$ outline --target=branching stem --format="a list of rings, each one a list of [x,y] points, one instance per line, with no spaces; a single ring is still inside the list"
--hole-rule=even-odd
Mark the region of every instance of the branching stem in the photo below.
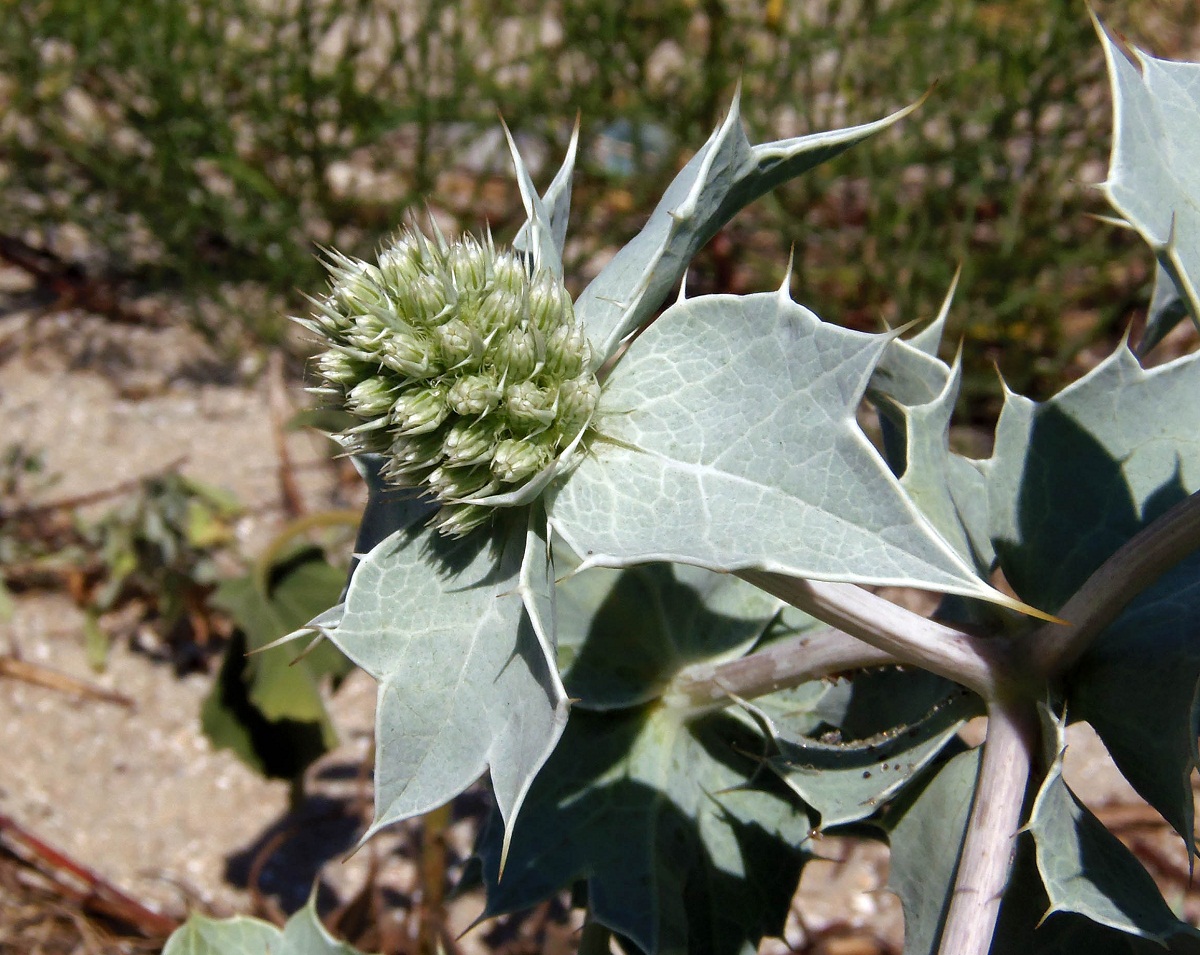
[[[1200,491],[1174,506],[1132,537],[1100,566],[1058,612],[1060,616],[1069,621],[1067,626],[1047,624],[1033,631],[1023,654],[1031,670],[1051,677],[1063,672],[1076,662],[1094,638],[1138,595],[1167,570],[1200,547]]]
[[[988,955],[1001,903],[1008,878],[1038,731],[1035,706],[1027,700],[990,702],[988,709],[988,728],[973,805],[958,865],[955,883],[938,955]]]
[[[687,667],[678,674],[668,695],[696,714],[724,707],[734,698],[751,699],[779,690],[844,671],[898,663],[896,657],[843,632],[831,628],[779,641],[744,657],[718,665],[702,663]]]
[[[977,692],[987,701],[1011,695],[1014,688],[1025,679],[1009,662],[1009,641],[976,637],[907,610],[852,584],[810,581],[759,571],[741,571],[738,576],[837,628],[894,657],[895,661],[920,667],[943,676]]]

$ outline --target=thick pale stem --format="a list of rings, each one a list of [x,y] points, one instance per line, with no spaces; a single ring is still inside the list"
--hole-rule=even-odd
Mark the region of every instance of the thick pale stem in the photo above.
[[[958,865],[955,884],[939,949],[939,955],[988,955],[1003,894],[1009,875],[1037,734],[1037,719],[1033,705],[1026,701],[998,701],[988,705],[988,730],[972,809]]]
[[[895,657],[898,661],[934,672],[973,690],[989,701],[1005,695],[1017,681],[1008,656],[1009,644],[1007,640],[979,638],[911,612],[852,584],[810,581],[758,571],[741,571],[738,576],[837,628]]]
[[[1124,610],[1127,605],[1163,573],[1200,547],[1200,491],[1173,507],[1131,538],[1099,567],[1061,609],[1058,615],[1069,622],[1066,626],[1049,624],[1040,627],[1030,636],[1025,654],[1035,672],[1052,675],[1063,672],[1078,660],[1093,639]]]
[[[749,700],[779,690],[844,671],[898,663],[896,656],[832,628],[779,641],[744,657],[722,664],[700,663],[687,667],[677,675],[667,696],[675,703],[698,714],[727,706],[736,698]]]

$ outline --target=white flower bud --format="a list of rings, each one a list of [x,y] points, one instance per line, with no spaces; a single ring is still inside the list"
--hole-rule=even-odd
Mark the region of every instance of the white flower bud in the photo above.
[[[534,280],[529,289],[528,298],[530,317],[542,331],[548,332],[565,324],[573,324],[574,317],[573,308],[570,298],[562,284],[549,275],[543,273]]]
[[[566,442],[572,440],[591,418],[598,403],[600,391],[599,385],[592,375],[566,381],[560,387],[558,395],[558,414],[556,425],[558,432]]]
[[[545,430],[554,420],[557,413],[557,389],[540,387],[529,381],[525,381],[507,387],[505,391],[505,406],[509,423],[515,432],[527,434]]]
[[[394,425],[398,434],[405,435],[423,434],[433,430],[440,426],[450,412],[446,399],[446,390],[444,386],[433,386],[426,388],[410,391],[396,399],[392,407],[389,424]]]
[[[332,298],[345,314],[359,314],[387,300],[382,290],[382,277],[378,270],[362,262],[357,262],[353,267],[349,266],[336,271]]]
[[[362,380],[351,389],[346,397],[346,409],[363,418],[371,418],[387,414],[395,400],[395,389],[377,376]]]
[[[476,465],[484,463],[489,459],[496,442],[496,434],[494,429],[483,422],[460,419],[451,426],[445,436],[442,447],[445,463],[450,466]]]
[[[476,292],[484,288],[488,279],[488,253],[473,240],[468,238],[451,247],[448,256],[448,266],[456,287],[461,292]]]
[[[485,374],[467,375],[455,381],[448,394],[447,400],[450,407],[456,414],[466,417],[476,417],[487,413],[499,406],[503,394],[495,379]]]
[[[479,303],[477,311],[477,326],[481,334],[486,337],[489,333],[513,328],[521,324],[527,317],[527,307],[521,295],[502,288],[495,288]]]
[[[400,436],[394,439],[388,451],[389,459],[384,469],[386,476],[395,477],[418,474],[436,466],[441,455],[443,436],[437,432],[424,434]],[[405,480],[398,483],[409,484]]]
[[[428,325],[438,322],[449,310],[449,296],[445,284],[430,274],[421,274],[404,286],[399,291],[399,304],[404,314],[416,322]]]
[[[529,270],[521,257],[509,252],[505,252],[496,255],[492,265],[492,284],[494,288],[508,292],[515,296],[521,296],[528,287],[530,276]]]
[[[396,334],[385,338],[378,343],[378,359],[384,365],[413,379],[427,379],[440,372],[440,368],[427,343],[416,336]]]
[[[505,373],[506,380],[513,382],[530,378],[540,369],[544,361],[546,352],[546,342],[541,332],[531,323],[498,334],[494,345],[496,366]]]
[[[426,481],[431,489],[441,500],[452,501],[483,494],[492,493],[498,486],[488,466],[478,467],[464,467],[451,465],[447,463],[431,471]]]
[[[513,438],[500,441],[495,448],[491,463],[491,471],[500,481],[511,484],[525,481],[550,463],[552,456],[552,449],[536,439],[521,439]]]
[[[341,402],[361,420],[336,437],[348,451],[380,453],[386,458],[382,476],[396,485],[425,488],[442,506],[434,522],[444,534],[461,535],[489,520],[489,506],[462,504],[463,499],[514,490],[548,465],[593,417],[600,389],[590,370],[591,350],[564,286],[554,275],[532,268],[528,256],[496,251],[489,240],[433,238],[408,230],[382,249],[376,266],[332,252],[327,259],[332,281],[328,295],[313,301],[313,316],[299,322],[327,343],[316,365],[322,386],[314,390]]]
[[[563,324],[555,328],[549,335],[546,341],[545,365],[547,372],[557,377],[574,378],[584,371],[590,361],[591,355],[590,346],[581,326],[574,324]]]
[[[490,508],[477,505],[449,504],[442,507],[432,523],[444,536],[456,538],[464,536],[487,522],[493,516]]]
[[[371,367],[353,359],[337,348],[324,352],[317,360],[317,370],[323,379],[333,384],[344,386],[348,388],[371,372]]]
[[[403,288],[415,280],[421,273],[421,261],[420,250],[411,236],[403,235],[395,242],[381,251],[379,257],[379,268],[384,286],[392,288]]]
[[[463,367],[476,367],[482,358],[484,350],[483,339],[477,331],[460,318],[453,318],[436,328],[436,334],[441,351],[442,363],[448,371]]]

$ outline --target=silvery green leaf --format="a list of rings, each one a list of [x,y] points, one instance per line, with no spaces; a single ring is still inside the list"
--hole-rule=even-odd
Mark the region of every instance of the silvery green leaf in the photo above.
[[[495,528],[450,541],[429,528],[404,530],[383,541],[362,560],[351,582],[341,623],[329,635],[341,650],[378,680],[376,810],[372,830],[439,806],[459,794],[488,768],[500,810],[510,826],[532,779],[560,737],[568,710],[545,622],[552,584],[542,516],[537,508],[498,520]]]
[[[949,449],[950,426],[961,384],[962,366],[956,361],[941,391],[926,403],[894,406],[894,413],[903,421],[905,467],[899,482],[905,492],[949,544],[985,578],[989,573],[995,556],[990,538],[986,480],[976,465]]]
[[[437,506],[421,495],[418,489],[397,487],[385,481],[382,470],[386,462],[384,456],[377,454],[364,454],[351,456],[352,463],[368,487],[368,498],[358,529],[348,575],[338,603],[309,620],[301,629],[287,634],[287,641],[313,632],[324,635],[339,623],[344,609],[343,602],[360,558],[389,536],[415,526],[417,522],[428,519],[436,513]],[[282,639],[275,642],[280,644],[286,641]]]
[[[1159,343],[1188,315],[1187,306],[1170,274],[1160,263],[1156,263],[1154,288],[1148,310],[1146,326],[1137,348],[1139,356],[1144,356]]]
[[[886,731],[864,739],[826,740],[807,736],[772,733],[780,752],[767,761],[797,795],[819,814],[822,828],[852,823],[870,817],[928,767],[949,742],[956,738],[958,728],[970,717],[978,713],[977,703],[963,690],[948,697],[915,722],[891,727]]]
[[[572,576],[557,585],[558,633],[561,640],[577,648],[563,679],[569,695],[583,709],[613,709],[642,704],[658,697],[681,668],[700,659],[714,664],[741,657],[758,640],[779,610],[780,601],[739,579],[700,568],[657,563],[616,570],[595,567]]]
[[[1118,767],[1139,793],[1164,816],[1190,847],[1194,846],[1194,806],[1191,775],[1200,762],[1197,739],[1200,729],[1200,622],[1200,556],[1194,555],[1166,573],[1132,603],[1120,617],[1099,636],[1070,675],[1067,688],[1071,717],[1088,721],[1100,735]]]
[[[997,929],[991,955],[1131,955],[1197,955],[1200,951],[1200,943],[1187,936],[1176,936],[1165,943],[1139,938],[1105,927],[1082,916],[1056,915],[1043,924],[1032,922],[1022,925],[1001,922]]]
[[[945,323],[957,284],[957,275],[944,299],[938,317],[925,329],[908,339],[894,338],[883,352],[873,371],[867,391],[867,397],[877,410],[883,439],[884,456],[896,476],[903,474],[907,465],[907,435],[904,411],[906,407],[924,405],[933,401],[944,391],[951,376],[951,368],[937,357]]]
[[[535,781],[514,830],[503,878],[497,877],[503,839],[498,826],[490,825],[478,844],[488,896],[487,916],[528,908],[580,882],[586,883],[590,918],[631,940],[642,952],[706,955],[752,955],[763,935],[780,935],[807,851],[801,848],[810,827],[807,813],[770,774],[754,775],[759,763],[746,753],[761,753],[766,742],[741,720],[723,712],[689,723],[668,706],[654,706],[602,712],[575,710],[559,746]]]
[[[949,904],[978,774],[980,750],[976,748],[957,755],[944,764],[928,780],[909,789],[889,811],[882,823],[892,848],[888,887],[901,899],[905,922],[904,955],[936,955]]]
[[[163,951],[163,955],[361,955],[358,950],[333,938],[322,925],[316,912],[315,897],[290,917],[282,930],[267,922],[247,917],[237,917],[219,920],[196,914],[191,915],[186,923],[172,934]]]
[[[534,782],[513,835],[503,879],[497,877],[503,835],[492,825],[480,842],[491,914],[527,907],[580,880],[587,880],[590,917],[633,940],[643,951],[751,952],[759,936],[779,932],[805,854],[798,847],[808,833],[809,815],[775,778],[759,772],[768,743],[744,717],[725,714],[689,721],[690,710],[675,708],[667,697],[649,703],[646,686],[660,692],[681,668],[703,662],[718,663],[745,653],[776,618],[777,602],[736,579],[694,568],[657,565],[620,570],[590,569],[566,578],[556,588],[561,633],[576,648],[566,676],[570,693],[582,697],[555,752]],[[555,540],[559,572],[571,568],[571,555]]]
[[[1195,322],[1200,323],[1200,169],[1194,160],[1200,147],[1200,64],[1156,59],[1133,47],[1133,63],[1098,23],[1113,90],[1114,133],[1108,178],[1103,187],[1112,205],[1147,241],[1183,297]]]
[[[1200,487],[1200,377],[1200,356],[1189,355],[1148,371],[1142,368],[1124,343],[1100,365],[1041,405],[1009,392],[998,424],[992,458],[981,465],[988,482],[991,535],[1006,578],[1022,600],[1049,611],[1057,610],[1104,560],[1151,520]]]
[[[870,124],[753,146],[749,143],[741,123],[736,97],[724,122],[671,183],[642,231],[606,265],[576,301],[576,314],[584,324],[595,351],[597,366],[612,356],[621,342],[653,317],[666,297],[677,288],[692,258],[714,234],[742,208],[780,184],[828,160],[909,114],[913,106]]]
[[[283,945],[277,955],[359,955],[358,950],[347,944],[338,942],[325,928],[318,917],[315,906],[316,898],[314,893],[305,907],[290,917],[283,929]]]
[[[168,940],[162,955],[260,955],[281,943],[282,931],[268,922],[242,916],[222,920],[212,919],[197,913],[190,916],[185,924],[175,931]]]
[[[1019,838],[1013,870],[1004,897],[990,955],[1155,955],[1198,955],[1200,944],[1192,934],[1177,934],[1162,942],[1143,938],[1110,928],[1081,915],[1065,912],[1046,914],[1050,903],[1036,865],[1036,854],[1032,839],[1026,835]]]
[[[885,457],[907,494],[955,550],[985,579],[990,573],[995,556],[990,537],[986,482],[975,463],[949,450],[950,425],[961,386],[961,363],[957,357],[952,367],[936,357],[957,285],[956,276],[934,321],[911,338],[893,340],[884,351],[872,375],[866,394],[878,413]],[[968,610],[957,597],[950,599],[958,608],[942,607],[953,616],[966,620],[984,611],[978,602]]]
[[[573,130],[568,149],[561,166],[542,198],[554,247],[560,260],[564,249],[570,209],[573,174],[579,138],[579,126],[577,122]],[[513,243],[515,250],[531,253],[530,224],[528,220],[520,229]]]
[[[852,693],[852,682],[845,679],[826,679],[810,681],[741,703],[768,733],[775,738],[783,737],[792,738],[815,735],[822,726],[839,726],[849,704]]]
[[[932,358],[938,358],[945,332],[949,311],[958,286],[961,270],[957,270],[935,318],[908,337],[903,340],[910,346]]]
[[[550,503],[551,525],[588,564],[615,566],[653,560],[679,561],[722,571],[756,569],[803,578],[919,587],[1010,604],[1011,600],[991,589],[939,534],[910,499],[859,428],[854,415],[875,364],[892,337],[855,332],[825,323],[782,293],[740,297],[719,295],[678,302],[643,334],[606,383],[595,422],[598,433],[578,467],[562,481]]]
[[[1006,578],[1022,598],[1054,611],[1115,551],[1169,507],[1200,488],[1200,412],[1194,399],[1200,386],[1200,356],[1190,355],[1146,371],[1124,345],[1087,375],[1041,405],[1009,393],[997,429],[994,455],[983,467],[988,480],[993,539]],[[1197,762],[1195,700],[1200,680],[1200,657],[1194,649],[1199,565],[1192,558],[1177,566],[1141,595],[1094,641],[1068,678],[1067,695],[1071,716],[1092,722],[1124,775],[1191,845],[1194,816],[1189,776]]]
[[[946,323],[958,282],[956,275],[943,300],[937,316],[926,326],[907,338],[893,337],[873,370],[867,396],[873,400],[878,398],[902,405],[920,405],[932,401],[942,393],[952,375],[952,369],[938,355]]]
[[[352,462],[367,486],[368,498],[355,541],[354,555],[364,555],[389,536],[414,526],[419,521],[429,519],[436,511],[436,505],[421,496],[417,489],[399,487],[386,481],[381,474],[387,460],[380,454],[364,454],[351,456]],[[351,577],[357,562],[357,556],[350,569]]]
[[[541,197],[536,191],[529,173],[508,128],[505,123],[503,127],[510,150],[527,219],[524,227],[526,250],[532,255],[535,266],[549,271],[558,279],[562,279],[562,266],[561,247],[556,247],[555,228],[551,215]],[[569,189],[569,175],[568,171],[568,193]]]
[[[1051,766],[1039,791],[1026,828],[1035,843],[1038,869],[1050,904],[1043,916],[1064,912],[1075,913],[1107,927],[1160,943],[1177,934],[1200,934],[1174,916],[1154,882],[1135,856],[1075,797],[1062,778],[1062,756],[1064,745],[1061,723],[1055,720],[1047,735],[1057,744]]]

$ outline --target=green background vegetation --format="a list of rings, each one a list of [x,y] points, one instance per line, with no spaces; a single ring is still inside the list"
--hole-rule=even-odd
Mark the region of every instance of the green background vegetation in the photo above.
[[[1109,112],[1101,52],[1083,3],[1073,0],[744,0],[555,0],[546,4],[512,0],[23,0],[0,9],[0,233],[110,283],[126,298],[168,290],[196,306],[193,319],[216,339],[277,341],[287,309],[303,309],[300,293],[321,289],[320,245],[365,255],[407,216],[432,210],[446,226],[512,236],[522,217],[498,131],[497,112],[506,118],[543,183],[562,155],[576,114],[582,118],[582,149],[567,257],[568,279],[576,291],[637,228],[671,177],[722,116],[740,80],[745,121],[755,142],[878,118],[933,91],[919,112],[890,132],[757,204],[714,241],[691,276],[694,291],[748,291],[777,286],[790,250],[795,249],[795,296],[829,320],[865,328],[932,316],[960,263],[963,279],[951,331],[966,336],[967,402],[985,416],[997,362],[1013,387],[1042,396],[1088,343],[1119,334],[1148,295],[1150,259],[1131,235],[1088,217],[1105,206],[1089,185],[1104,177]],[[1186,0],[1097,3],[1099,16],[1159,56],[1186,54],[1200,15]]]

